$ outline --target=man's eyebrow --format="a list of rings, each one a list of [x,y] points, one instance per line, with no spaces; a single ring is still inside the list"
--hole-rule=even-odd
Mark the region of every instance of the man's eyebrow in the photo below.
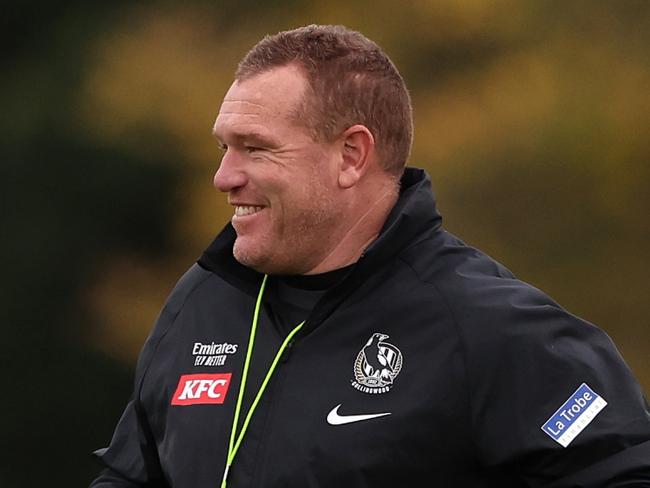
[[[231,132],[227,138],[235,141],[235,142],[240,144],[255,145],[274,148],[280,145],[271,137],[260,132],[254,131],[250,132]],[[211,131],[215,138],[221,142],[223,142],[223,135],[216,130]]]

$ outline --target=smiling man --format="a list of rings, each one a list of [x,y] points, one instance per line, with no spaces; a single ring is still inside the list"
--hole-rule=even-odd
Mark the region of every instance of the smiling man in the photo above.
[[[236,260],[260,272],[272,274],[316,274],[354,263],[365,249],[377,236],[398,195],[398,179],[379,165],[374,136],[365,125],[355,124],[341,129],[336,137],[320,138],[306,124],[300,113],[310,109],[303,106],[311,95],[303,67],[295,62],[265,69],[260,73],[241,73],[226,95],[214,127],[214,133],[225,153],[214,179],[215,187],[228,194],[229,203],[236,208],[232,223],[237,235],[233,249]]]
[[[336,229],[336,223],[342,217],[331,182],[328,163],[333,156],[334,149],[314,142],[306,129],[293,120],[290,114],[304,95],[306,82],[296,66],[288,66],[274,69],[245,82],[236,82],[227,93],[213,130],[225,151],[220,167],[214,178],[215,187],[229,195],[228,202],[236,208],[231,222],[237,234],[233,249],[234,257],[244,265],[268,273],[306,273],[316,268],[324,253],[335,242],[327,231]],[[314,235],[320,236],[323,240],[314,239]]]
[[[233,207],[233,218],[175,287],[142,350],[136,373],[135,391],[108,447],[95,452],[106,468],[91,487],[285,488],[324,487],[497,487],[650,486],[650,416],[643,392],[604,331],[572,315],[540,291],[519,280],[502,265],[443,230],[426,172],[406,166],[412,140],[411,103],[402,78],[383,50],[359,33],[340,26],[309,26],[266,37],[243,58],[218,114],[212,131],[224,153],[213,183]]]

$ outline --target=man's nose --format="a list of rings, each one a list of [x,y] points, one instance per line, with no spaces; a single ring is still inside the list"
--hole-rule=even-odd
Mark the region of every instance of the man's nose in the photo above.
[[[235,152],[228,148],[222,159],[219,167],[214,176],[213,181],[215,188],[222,192],[230,192],[235,189],[246,185],[247,181],[247,177],[244,171],[242,162],[235,153]]]

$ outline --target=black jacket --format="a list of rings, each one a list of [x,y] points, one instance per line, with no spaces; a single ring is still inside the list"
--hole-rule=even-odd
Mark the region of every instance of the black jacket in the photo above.
[[[426,173],[409,168],[403,178],[400,198],[378,238],[353,267],[345,279],[322,297],[282,358],[254,414],[229,475],[228,488],[332,488],[533,486],[544,487],[650,486],[650,414],[641,389],[606,333],[564,310],[541,291],[515,278],[506,268],[442,229]],[[175,287],[146,342],[138,362],[134,394],[119,423],[109,447],[95,452],[108,468],[91,487],[166,486],[177,488],[217,488],[221,481],[254,307],[262,276],[236,262],[232,256],[233,229],[228,225]],[[269,315],[267,297],[260,318],[247,389],[256,390],[273,354],[284,340]],[[359,421],[352,415],[373,415]]]

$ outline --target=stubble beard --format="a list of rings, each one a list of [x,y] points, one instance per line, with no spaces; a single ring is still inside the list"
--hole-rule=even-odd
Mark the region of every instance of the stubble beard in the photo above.
[[[323,258],[329,254],[336,241],[336,229],[344,217],[343,213],[336,204],[335,198],[322,182],[319,177],[315,175],[315,181],[311,189],[309,208],[297,211],[289,220],[291,224],[283,228],[280,236],[263,236],[254,248],[243,247],[237,236],[233,248],[233,255],[237,261],[243,265],[261,273],[272,274],[304,274],[316,267]]]

